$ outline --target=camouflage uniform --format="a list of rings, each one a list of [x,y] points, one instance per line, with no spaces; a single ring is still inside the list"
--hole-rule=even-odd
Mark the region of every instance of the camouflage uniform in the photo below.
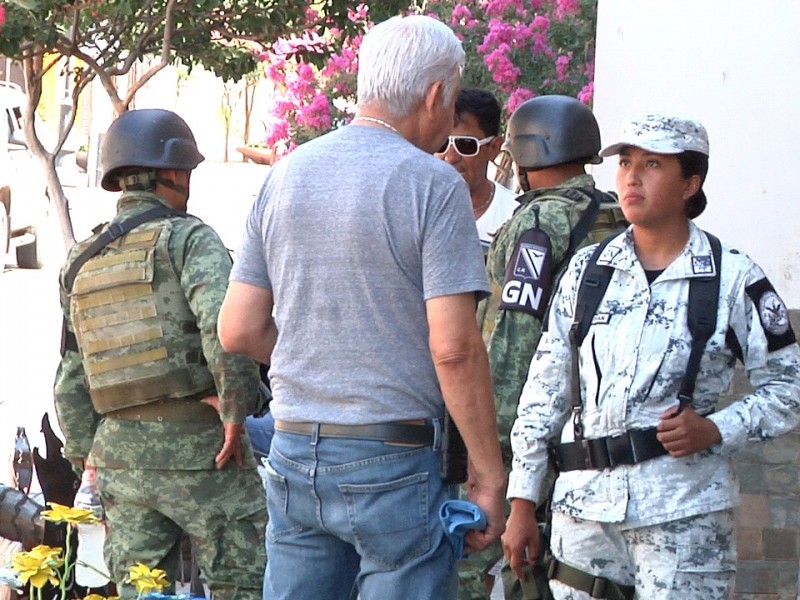
[[[539,226],[549,237],[552,245],[552,264],[556,273],[561,267],[568,249],[573,224],[570,219],[571,208],[576,202],[592,196],[594,189],[594,179],[588,174],[569,179],[555,188],[533,190],[518,198],[520,207],[514,214],[496,233],[487,257],[487,273],[493,295],[480,303],[477,316],[488,352],[495,394],[499,439],[505,467],[510,471],[512,455],[510,433],[517,411],[517,405],[542,329],[542,322],[528,312],[500,309],[500,298],[508,265],[513,259],[517,241],[523,232],[536,227],[537,211]],[[486,600],[485,576],[503,555],[501,544],[497,542],[482,552],[473,555],[459,564],[459,600]]]
[[[667,536],[669,529],[700,515],[708,516],[706,528],[721,542],[705,568],[724,579],[735,566],[735,543],[725,524],[739,496],[729,455],[750,441],[769,439],[795,428],[800,421],[800,352],[784,306],[761,269],[744,254],[723,246],[720,275],[720,298],[717,325],[702,357],[692,408],[716,423],[723,442],[679,460],[665,455],[634,465],[620,465],[612,469],[565,471],[558,477],[553,495],[553,510],[575,519],[552,549],[559,560],[568,554],[568,564],[596,575],[614,577],[620,573],[605,573],[606,561],[597,558],[605,551],[592,541],[579,548],[571,547],[572,539],[588,539],[589,531],[598,524],[617,535],[641,527]],[[614,239],[599,256],[598,264],[611,266],[615,271],[579,353],[584,438],[591,439],[657,426],[661,414],[677,405],[677,393],[688,362],[691,337],[686,319],[690,278],[714,274],[717,269],[707,237],[690,221],[690,238],[684,251],[650,285],[635,254],[631,232]],[[538,501],[547,474],[548,442],[573,442],[575,434],[569,421],[572,359],[568,337],[579,279],[592,250],[586,248],[572,259],[553,302],[548,328],[536,353],[520,400],[519,415],[512,431],[514,458],[507,496]],[[658,596],[646,582],[649,567],[646,554],[632,557],[633,569],[619,583],[633,585],[647,598],[726,597],[690,593],[692,582],[679,590],[661,584]],[[719,407],[720,396],[731,384],[737,356],[756,391],[724,408]]]
[[[104,553],[113,578],[120,585],[134,563],[140,562],[166,569],[171,582],[177,578],[181,529],[190,535],[197,550],[198,561],[215,598],[261,598],[265,560],[264,537],[267,514],[261,484],[248,438],[242,436],[243,468],[230,461],[222,470],[215,469],[215,456],[223,445],[224,434],[218,417],[208,413],[198,400],[213,393],[219,395],[221,420],[239,424],[256,408],[259,378],[256,364],[248,358],[224,353],[216,335],[217,317],[227,286],[232,261],[217,234],[195,217],[179,216],[149,222],[110,244],[118,244],[148,228],[168,236],[168,261],[156,251],[151,266],[159,308],[164,332],[175,326],[175,315],[187,312],[179,303],[185,303],[196,321],[178,323],[186,333],[175,340],[164,339],[166,346],[179,344],[194,364],[211,373],[210,388],[180,397],[190,406],[185,419],[153,421],[105,417],[95,410],[81,353],[67,348],[59,366],[55,383],[55,403],[60,425],[66,437],[65,454],[76,465],[83,461],[97,467],[99,491],[107,513],[108,531]],[[129,192],[121,195],[113,223],[117,223],[161,204],[160,198],[148,192]],[[65,275],[74,260],[94,237],[72,248],[61,273],[61,302],[68,331],[74,331],[70,308],[76,297],[65,290]],[[159,281],[177,282],[180,291],[167,297],[159,296]],[[134,588],[120,586],[122,597],[136,597]]]

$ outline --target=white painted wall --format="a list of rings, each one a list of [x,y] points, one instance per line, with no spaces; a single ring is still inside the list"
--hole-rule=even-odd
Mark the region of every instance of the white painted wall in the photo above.
[[[705,188],[710,203],[697,223],[758,261],[790,309],[800,309],[800,107],[800,77],[800,38],[796,32],[800,17],[800,3],[796,0],[599,0],[594,110],[600,124],[604,146],[614,142],[624,116],[634,113],[663,111],[694,116],[708,128],[710,142],[710,169]],[[602,189],[613,189],[616,161],[612,157],[593,171]]]
[[[181,77],[179,69],[170,65],[154,76],[135,96],[133,107],[137,109],[150,108],[161,108],[174,111],[184,118],[192,130],[201,153],[210,161],[223,161],[225,153],[225,126],[223,114],[223,99],[224,85],[222,80],[200,66],[195,67],[188,76]],[[95,151],[90,155],[89,172],[96,173],[98,138],[107,130],[114,118],[113,108],[99,80],[92,81],[92,110],[90,130],[91,144]],[[263,121],[266,117],[271,89],[270,83],[264,80],[258,85],[251,118],[249,142],[261,142],[265,136]],[[244,144],[244,101],[240,95],[235,100],[228,144],[228,161],[241,162],[243,157],[235,148]],[[119,79],[120,95],[125,93],[125,79]],[[89,184],[93,186],[95,178],[89,176]]]

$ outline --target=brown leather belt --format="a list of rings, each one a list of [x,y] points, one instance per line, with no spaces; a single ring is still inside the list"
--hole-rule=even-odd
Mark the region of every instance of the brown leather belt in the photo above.
[[[215,408],[197,400],[179,399],[165,399],[144,404],[111,411],[102,415],[107,418],[125,420],[149,422],[186,422],[209,423],[220,423],[219,415]]]
[[[409,421],[400,421],[360,425],[352,425],[300,422],[289,422],[275,419],[275,430],[305,435],[312,435],[315,426],[319,425],[319,437],[344,438],[378,441],[400,444],[425,445],[432,445],[434,441],[435,430],[433,425],[423,420]]]

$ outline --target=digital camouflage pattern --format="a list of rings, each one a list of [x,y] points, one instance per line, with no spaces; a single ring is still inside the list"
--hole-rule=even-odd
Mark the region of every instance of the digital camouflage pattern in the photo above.
[[[197,326],[197,319],[185,297],[181,282],[172,269],[155,268],[156,264],[170,264],[169,245],[172,235],[172,222],[168,219],[156,219],[145,223],[107,244],[103,253],[87,259],[72,283],[70,298],[71,323],[75,331],[94,408],[101,414],[166,398],[184,398],[213,393],[215,385],[202,351],[203,339]],[[79,253],[86,247],[80,244]]]
[[[254,457],[246,436],[241,437],[245,465],[239,469],[231,461],[220,472],[215,469],[214,459],[222,446],[224,437],[221,423],[172,421],[152,422],[102,418],[93,407],[81,358],[77,351],[67,350],[58,368],[54,389],[56,410],[65,439],[65,454],[78,468],[84,460],[97,467],[99,481],[129,482],[128,494],[157,493],[145,480],[125,476],[133,470],[148,471],[155,482],[160,472],[171,471],[169,476],[184,482],[189,489],[203,490],[198,497],[218,519],[227,520],[230,528],[242,514],[254,520],[265,519],[265,503]],[[259,377],[257,364],[249,358],[224,352],[216,335],[217,316],[227,287],[231,264],[228,252],[215,232],[194,216],[164,218],[170,230],[167,257],[157,254],[154,265],[156,282],[173,273],[183,291],[183,297],[172,297],[172,303],[185,302],[196,319],[193,329],[199,330],[199,347],[185,349],[201,354],[213,378],[220,405],[220,416],[224,422],[240,423],[257,409]],[[128,192],[120,197],[112,224],[143,212],[162,202],[156,195],[144,192]],[[240,586],[255,589],[251,597],[260,599],[263,576],[263,527],[256,541],[249,548],[249,562],[261,563],[258,581],[240,581]],[[146,544],[134,551],[124,545],[107,544],[107,559],[113,563],[134,555],[142,561],[149,538],[133,538],[125,544]],[[70,264],[91,239],[71,249],[61,273],[61,302],[68,330],[72,330],[70,298],[64,286],[64,278]],[[125,528],[118,515],[133,515],[134,505],[125,505],[123,489],[116,487],[113,499],[117,506],[109,515],[109,529]],[[172,535],[170,520],[165,518],[149,535]],[[168,514],[180,503],[172,499],[158,508]],[[213,559],[225,564],[228,547],[222,548],[214,541],[216,551],[224,554]],[[198,401],[214,389],[186,397]],[[242,558],[235,545],[230,547],[234,561]],[[102,484],[98,487],[105,502],[109,496]],[[213,590],[215,573],[205,573]],[[211,548],[203,548],[200,553],[212,553]],[[228,484],[220,485],[220,477],[226,478]],[[197,514],[198,519],[212,518]],[[168,574],[174,580],[176,572]]]
[[[582,214],[573,209],[577,203],[586,203],[592,196],[594,189],[594,179],[588,174],[569,179],[557,187],[530,191],[518,199],[521,206],[514,214],[496,233],[487,257],[487,276],[492,289],[491,296],[479,304],[477,316],[489,357],[495,397],[499,438],[504,464],[508,471],[511,467],[512,451],[510,441],[510,431],[516,417],[518,401],[541,334],[542,322],[528,312],[499,309],[502,289],[508,264],[513,258],[517,239],[527,230],[536,227],[536,211],[538,211],[539,226],[551,240],[553,272],[557,273],[564,265],[572,228]],[[485,600],[488,596],[485,583],[485,574],[504,555],[499,541],[459,565],[459,600]],[[603,238],[610,232],[603,232]]]
[[[783,305],[761,269],[741,252],[723,245],[721,267],[714,262],[707,236],[690,221],[690,238],[682,252],[651,285],[635,255],[631,231],[612,240],[597,259],[614,269],[610,283],[579,352],[584,438],[597,438],[658,425],[659,415],[677,406],[677,395],[689,358],[691,338],[687,322],[689,279],[713,274],[720,268],[720,296],[717,325],[701,361],[692,408],[716,423],[723,442],[699,453],[679,459],[666,455],[635,465],[622,465],[612,469],[567,471],[559,475],[553,495],[553,510],[586,520],[621,524],[626,528],[650,526],[736,506],[739,495],[729,455],[750,441],[770,439],[793,429],[800,423],[800,352]],[[538,500],[547,470],[547,443],[574,441],[574,432],[569,420],[572,360],[568,337],[579,279],[592,250],[586,248],[574,257],[553,300],[548,328],[539,345],[520,402],[519,415],[512,432],[514,458],[507,496]],[[744,369],[755,391],[720,409],[720,395],[728,389],[734,374],[737,354],[743,359]]]
[[[140,562],[166,570],[174,583],[174,573],[179,573],[180,545],[175,543],[183,530],[188,533],[193,543],[198,564],[210,585],[214,599],[229,600],[236,598],[261,600],[266,557],[264,534],[266,526],[265,501],[260,477],[241,477],[242,471],[230,469],[205,473],[199,478],[196,472],[146,469],[99,469],[98,484],[110,526],[105,543],[107,560],[115,582],[124,581],[131,565]],[[125,585],[117,587],[122,598],[132,600],[137,597],[135,587]]]
[[[605,157],[617,154],[624,146],[633,146],[661,154],[677,154],[687,151],[695,151],[709,156],[709,141],[706,129],[700,122],[692,119],[655,114],[646,114],[629,118],[622,124],[618,142],[602,150],[600,154]]]
[[[735,519],[732,510],[718,511],[642,528],[618,529],[591,521],[582,521],[561,513],[554,514],[551,547],[556,558],[585,572],[604,577],[619,584],[636,586],[636,598],[643,600],[672,600],[677,599],[728,600],[733,598],[736,559],[735,544]],[[590,594],[574,589],[559,580],[550,580],[550,586],[555,600],[590,600]]]

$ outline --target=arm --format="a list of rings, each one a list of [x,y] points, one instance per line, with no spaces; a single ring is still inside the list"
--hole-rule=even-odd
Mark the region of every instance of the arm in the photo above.
[[[491,383],[486,353],[475,319],[475,294],[467,293],[432,298],[426,302],[427,316],[430,332],[429,345],[445,403],[463,438],[469,454],[470,472],[469,499],[482,508],[487,516],[488,526],[486,532],[475,532],[468,540],[468,547],[480,550],[499,537],[504,528],[503,495],[505,480],[497,437]]]
[[[498,431],[506,468],[510,468],[511,449],[510,434],[517,412],[517,407],[532,359],[540,339],[543,325],[540,317],[528,304],[514,310],[500,307],[509,264],[518,262],[517,249],[518,242],[526,231],[536,227],[536,212],[533,205],[528,205],[519,211],[496,236],[487,259],[487,271],[492,289],[492,296],[480,304],[478,316],[488,352],[496,398]],[[562,262],[568,246],[570,226],[567,213],[560,202],[537,202],[539,227],[550,240],[552,265],[556,266]],[[542,297],[540,301],[542,311],[550,298]]]
[[[238,281],[231,281],[224,299],[219,315],[218,330],[221,343],[227,351],[246,354],[268,365],[277,337],[277,329],[272,317],[273,299],[271,290]]]
[[[745,371],[754,391],[708,417],[716,426],[721,438],[720,452],[730,453],[741,448],[749,441],[771,439],[796,428],[800,420],[800,350],[791,327],[785,307],[759,267],[752,265],[747,277],[736,291],[729,323],[741,347]],[[722,261],[729,260],[732,254],[725,254]],[[698,388],[704,383],[700,380]]]
[[[548,327],[534,356],[519,402],[518,414],[511,433],[511,441],[514,455],[507,496],[511,501],[511,512],[503,539],[504,552],[512,569],[520,579],[524,578],[525,567],[534,563],[540,552],[540,534],[535,512],[537,503],[541,502],[548,471],[548,445],[557,439],[569,414],[571,403],[572,354],[569,339],[569,331],[573,318],[575,293],[585,258],[577,257],[571,263],[554,297]]]
[[[209,226],[201,225],[190,228],[189,233],[181,230],[175,242],[176,252],[180,257],[178,263],[181,283],[185,296],[194,315],[201,336],[202,350],[215,381],[219,411],[225,434],[224,444],[216,458],[217,467],[221,468],[232,458],[240,465],[243,461],[240,443],[240,437],[246,416],[253,413],[258,403],[259,374],[257,364],[245,356],[224,351],[217,334],[217,324],[220,310],[227,287],[231,264],[228,252],[215,232]]]

